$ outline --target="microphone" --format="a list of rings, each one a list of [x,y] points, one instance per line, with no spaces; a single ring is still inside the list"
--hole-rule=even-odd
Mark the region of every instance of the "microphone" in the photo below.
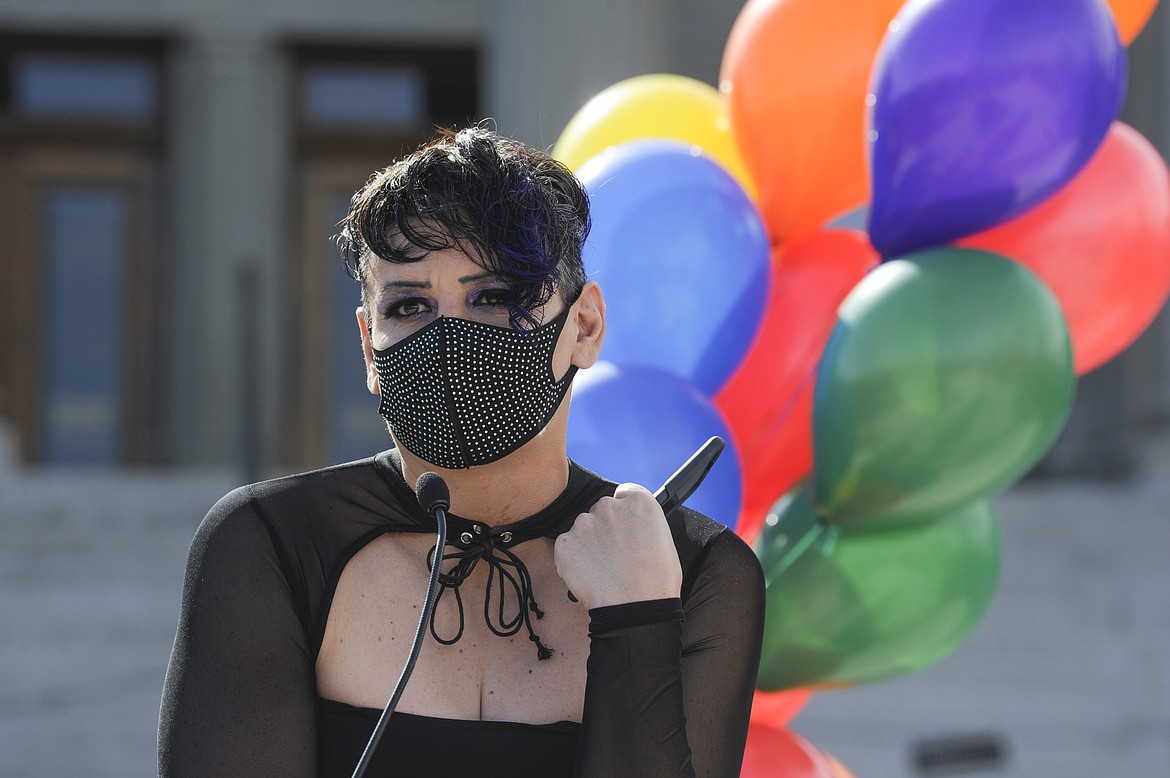
[[[387,724],[404,690],[418,657],[426,627],[430,620],[437,596],[440,570],[446,539],[446,511],[450,506],[450,495],[448,486],[438,473],[427,471],[416,480],[415,492],[420,505],[436,519],[437,529],[436,546],[423,607],[408,658],[391,696],[377,724],[353,773],[352,778],[361,778],[369,764]]]
[[[450,506],[450,497],[449,488],[441,476],[434,472],[429,471],[424,473],[417,479],[415,490],[419,504],[429,513],[438,517],[437,511],[446,511]]]

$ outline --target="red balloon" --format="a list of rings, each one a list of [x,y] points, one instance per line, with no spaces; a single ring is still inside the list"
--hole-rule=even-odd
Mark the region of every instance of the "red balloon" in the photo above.
[[[745,778],[834,778],[833,769],[820,752],[808,741],[787,729],[779,729],[760,724],[752,723],[749,727],[746,747],[740,777]]]
[[[742,458],[743,496],[736,531],[745,542],[753,543],[774,503],[795,484],[811,472],[813,461],[812,437],[813,391],[816,366],[815,360],[792,397],[789,405],[783,409],[774,425],[775,429],[766,448],[761,448],[750,461]],[[817,350],[816,360],[824,345],[823,341]]]
[[[984,249],[1012,258],[1037,274],[1058,298],[1067,321],[1073,349],[1075,371],[1079,376],[1103,364],[1129,346],[1156,316],[1170,293],[1170,172],[1156,149],[1135,130],[1119,122],[1113,124],[1100,148],[1081,171],[1055,195],[1023,215],[990,230],[962,239],[960,245]]]
[[[811,689],[800,688],[780,691],[769,691],[755,690],[750,716],[752,722],[777,728],[783,728],[797,715],[811,697],[813,693]]]
[[[785,249],[773,249],[772,283],[769,303],[756,338],[737,370],[715,397],[715,404],[723,414],[740,452],[744,487],[743,506],[738,530],[745,539],[753,537],[773,503],[812,468],[812,397],[817,363],[836,321],[836,308],[863,276],[880,261],[863,232],[841,230],[820,232]]]

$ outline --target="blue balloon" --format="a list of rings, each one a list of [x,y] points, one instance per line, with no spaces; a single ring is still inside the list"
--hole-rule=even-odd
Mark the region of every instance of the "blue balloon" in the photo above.
[[[653,492],[711,436],[721,436],[728,444],[701,485],[684,504],[732,527],[737,523],[742,495],[741,468],[728,427],[715,407],[702,393],[675,375],[647,365],[616,365],[601,361],[575,379],[571,403],[567,443],[569,456],[581,465],[614,481],[639,483]]]
[[[912,0],[902,10],[882,44],[875,65],[871,88],[870,155],[873,186],[869,231],[873,245],[888,259],[992,227],[1017,215],[1054,193],[1078,172],[1096,150],[1121,109],[1126,79],[1126,57],[1107,4],[1098,0]]]
[[[694,147],[673,141],[643,140],[615,146],[586,163],[578,172],[592,202],[592,231],[583,251],[586,271],[601,285],[607,308],[607,333],[602,357],[620,364],[653,364],[675,374],[712,396],[730,376],[747,352],[765,311],[769,280],[769,241],[761,216],[740,185],[721,166]]]

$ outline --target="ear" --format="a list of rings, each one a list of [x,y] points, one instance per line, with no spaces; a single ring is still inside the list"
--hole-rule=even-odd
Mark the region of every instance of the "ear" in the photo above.
[[[363,307],[359,306],[355,312],[359,327],[366,370],[367,387],[371,394],[380,395],[380,385],[373,359],[371,335],[367,323]]]
[[[576,335],[571,358],[571,364],[582,369],[592,366],[599,358],[605,335],[605,305],[600,286],[595,281],[587,281],[578,299],[574,304],[575,312],[570,314],[575,323]]]

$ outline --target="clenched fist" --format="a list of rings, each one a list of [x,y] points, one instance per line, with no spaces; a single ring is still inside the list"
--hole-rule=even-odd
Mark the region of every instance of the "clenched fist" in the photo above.
[[[626,483],[618,486],[613,497],[603,497],[577,519],[572,529],[556,538],[554,556],[557,572],[577,599],[588,609],[630,602],[680,597],[682,578],[681,566],[664,513],[651,493],[639,485]]]

